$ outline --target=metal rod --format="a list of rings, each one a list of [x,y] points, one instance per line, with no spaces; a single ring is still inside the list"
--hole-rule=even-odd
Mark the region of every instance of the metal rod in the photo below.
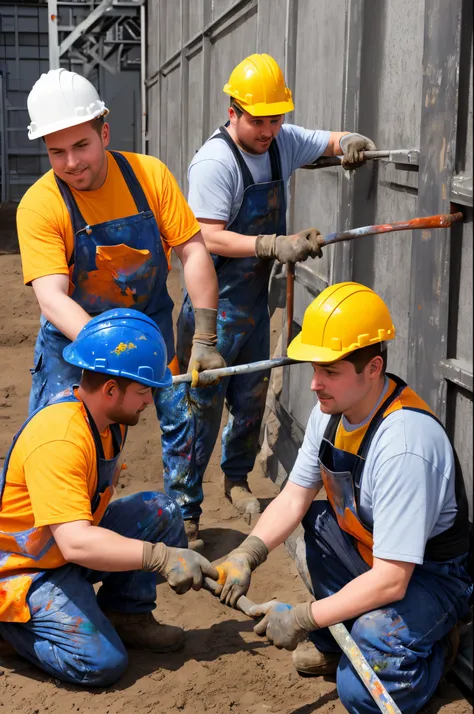
[[[294,293],[295,271],[295,263],[286,263],[287,270],[286,293],[287,326],[287,348],[291,341],[294,310]]]
[[[324,237],[323,246],[330,245],[338,242],[347,241],[370,235],[374,235],[405,230],[445,228],[450,227],[453,223],[462,221],[464,217],[463,213],[458,212],[451,214],[440,214],[432,216],[420,217],[397,223],[365,226],[345,231],[332,233]],[[282,357],[245,364],[204,371],[199,374],[199,386],[205,386],[207,381],[211,382],[218,378],[247,373],[251,373],[297,363],[287,357]],[[287,344],[291,339],[291,331],[293,320],[295,267],[294,263],[287,263]],[[173,384],[186,383],[192,383],[192,373],[173,376]]]
[[[202,386],[206,384],[206,379],[212,379],[219,378],[241,374],[246,374],[270,369],[297,363],[288,357],[281,357],[272,359],[259,361],[242,365],[229,366],[211,370],[205,370],[199,374],[199,385]],[[192,382],[192,373],[187,373],[173,376],[173,384]]]
[[[365,236],[407,230],[446,228],[450,227],[453,223],[462,221],[464,217],[463,213],[458,212],[451,214],[439,214],[431,216],[415,218],[406,221],[387,224],[373,225],[365,226],[345,231],[332,233],[325,236],[323,245],[330,245],[339,242],[351,240]]]
[[[414,149],[393,149],[391,150],[377,150],[364,152],[364,158],[367,160],[373,160],[388,159],[389,162],[410,164],[414,166],[418,165],[419,151]],[[338,166],[342,165],[342,156],[333,156],[331,157],[322,157],[314,162],[303,167],[306,169],[317,169]]]
[[[380,710],[384,714],[402,714],[381,681],[368,663],[365,657],[359,647],[353,639],[344,624],[339,623],[328,627],[329,630],[340,647],[349,660]],[[244,595],[239,597],[235,605],[235,609],[239,610],[244,614],[251,617],[250,610],[256,604]],[[206,576],[203,581],[203,588],[216,595],[216,582]]]

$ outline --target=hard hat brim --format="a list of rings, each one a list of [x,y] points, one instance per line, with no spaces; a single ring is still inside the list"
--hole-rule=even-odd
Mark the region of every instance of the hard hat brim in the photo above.
[[[294,105],[292,99],[286,101],[269,104],[265,103],[258,103],[251,105],[244,103],[241,99],[233,97],[235,100],[238,106],[251,115],[257,117],[276,116],[288,113],[294,110]],[[223,91],[230,96],[233,96],[232,93],[224,89]]]
[[[74,353],[74,344],[72,343],[63,349],[63,357],[66,362],[85,370],[97,372],[108,375],[112,379],[115,377],[122,377],[146,386],[154,388],[166,388],[172,386],[172,374],[168,366],[163,376],[160,380],[153,380],[139,377],[124,370],[93,368],[89,365],[85,365],[84,363],[77,359]]]
[[[312,362],[319,364],[329,364],[340,360],[355,350],[350,348],[346,350],[337,351],[327,348],[303,343],[302,338],[302,333],[299,333],[293,340],[288,347],[287,352],[288,357],[297,361]]]
[[[103,111],[87,116],[78,117],[75,119],[66,119],[47,125],[36,131],[31,131],[28,126],[28,140],[34,140],[59,131],[92,121],[101,117],[105,117],[109,114],[109,110],[106,107]]]

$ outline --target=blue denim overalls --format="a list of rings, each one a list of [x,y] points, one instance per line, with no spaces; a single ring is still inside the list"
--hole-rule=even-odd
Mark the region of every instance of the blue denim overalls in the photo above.
[[[404,714],[417,712],[432,695],[442,675],[444,660],[445,637],[458,620],[467,614],[472,585],[466,569],[468,545],[467,502],[462,484],[462,475],[457,468],[456,483],[458,514],[452,527],[427,542],[423,564],[415,566],[405,597],[401,600],[367,613],[346,624],[366,658]],[[372,531],[362,520],[358,507],[365,460],[374,434],[384,418],[394,409],[415,409],[436,418],[423,401],[397,376],[387,375],[391,381],[388,395],[371,420],[356,455],[334,447],[334,442],[340,415],[331,416],[319,450],[320,469],[328,500],[315,500],[303,520],[308,568],[316,598],[321,599],[337,592],[356,577],[369,570],[372,565]],[[379,709],[344,655],[340,661],[337,676],[338,694],[347,710],[353,714],[376,714]],[[321,652],[338,651],[337,645],[328,630],[325,628],[310,634],[310,638]]]
[[[188,407],[187,416],[195,421],[196,438],[194,444],[176,444],[173,452],[163,452],[165,488],[167,493],[178,501],[185,518],[198,517],[201,512],[203,476],[216,441],[221,421],[223,406],[226,399],[230,414],[222,436],[222,471],[232,481],[245,481],[254,464],[258,447],[258,438],[265,405],[269,375],[267,371],[223,379],[218,386],[201,389],[188,389]],[[229,258],[213,255],[219,286],[217,348],[228,365],[243,364],[269,358],[269,332],[268,283],[273,261],[255,257],[241,258]],[[225,141],[232,151],[241,171],[244,185],[243,198],[237,216],[225,229],[250,236],[286,233],[286,211],[285,188],[281,170],[279,149],[275,139],[271,144],[269,151],[272,173],[272,181],[256,184],[240,152],[225,128],[221,127],[220,132],[208,140]],[[181,371],[185,371],[189,360],[194,329],[194,315],[189,296],[186,294],[178,322],[178,343],[177,351]],[[174,406],[178,411],[180,392],[176,392]],[[181,397],[184,412],[187,407]]]
[[[119,152],[110,152],[120,169],[137,207],[137,214],[130,216],[94,225],[87,225],[67,184],[56,176],[57,183],[70,215],[74,236],[74,250],[71,260],[73,289],[71,297],[91,316],[115,307],[128,307],[142,311],[158,324],[166,344],[169,363],[175,355],[172,320],[173,303],[167,292],[166,281],[168,273],[168,265],[161,241],[158,225],[144,193],[127,159]],[[41,315],[40,328],[35,347],[29,408],[30,414],[69,386],[80,381],[81,370],[65,362],[62,356],[63,350],[71,341]]]

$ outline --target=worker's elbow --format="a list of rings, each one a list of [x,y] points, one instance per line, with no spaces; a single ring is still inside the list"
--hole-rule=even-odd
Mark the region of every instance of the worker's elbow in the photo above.
[[[393,602],[397,602],[404,599],[407,591],[408,583],[404,581],[396,581],[389,584],[386,589],[386,595],[385,599],[387,603]]]
[[[73,542],[68,541],[66,542],[61,542],[58,546],[62,556],[67,563],[76,564],[80,562],[84,554],[83,549],[80,545]]]

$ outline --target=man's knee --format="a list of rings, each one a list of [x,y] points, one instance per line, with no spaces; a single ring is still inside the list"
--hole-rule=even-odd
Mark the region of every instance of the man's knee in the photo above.
[[[376,672],[391,671],[392,676],[396,678],[396,670],[398,669],[399,657],[403,657],[403,652],[400,651],[400,643],[396,636],[396,631],[392,626],[393,620],[388,609],[379,609],[360,616],[355,622],[351,631],[351,635],[372,668]],[[367,706],[370,707],[372,699],[360,678],[350,664],[346,656],[342,656],[337,674],[337,687],[339,696],[344,707],[349,711],[365,711],[361,704],[367,702]]]
[[[153,525],[154,534],[151,539],[157,542],[163,538],[168,545],[186,547],[187,541],[184,531],[184,523],[181,511],[176,501],[165,494],[160,492],[143,492],[141,495],[145,507],[149,515],[150,520]]]
[[[125,672],[128,665],[128,656],[125,648],[118,649],[110,645],[106,648],[102,648],[100,656],[91,668],[90,664],[87,673],[78,683],[83,686],[105,687],[114,684]]]

